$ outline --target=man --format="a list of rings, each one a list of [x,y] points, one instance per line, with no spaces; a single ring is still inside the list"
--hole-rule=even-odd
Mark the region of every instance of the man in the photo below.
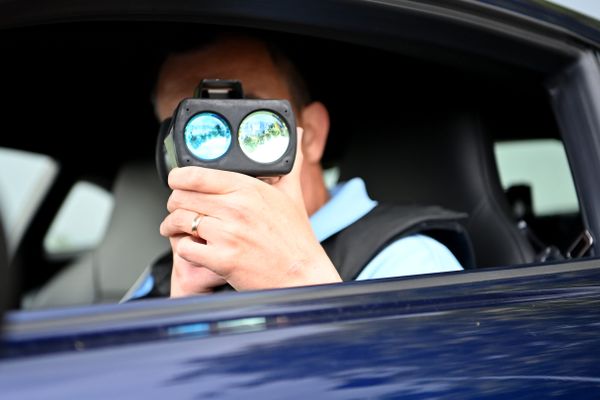
[[[260,289],[341,282],[340,265],[335,266],[320,243],[360,221],[378,205],[368,197],[362,181],[355,179],[329,192],[324,182],[320,163],[329,130],[329,114],[321,102],[311,102],[304,85],[290,61],[258,39],[236,36],[225,36],[212,43],[195,50],[170,55],[162,66],[156,86],[155,99],[156,114],[161,121],[171,116],[179,102],[190,95],[202,78],[238,79],[242,82],[247,98],[290,99],[297,120],[299,144],[294,167],[290,174],[268,182],[240,174],[196,167],[176,168],[169,174],[169,185],[173,190],[167,205],[169,214],[160,226],[161,234],[169,238],[173,253],[170,293],[172,297],[209,293],[226,283],[238,290]],[[450,251],[438,241],[423,235],[409,235],[394,241],[360,267],[357,280],[424,273],[461,270],[460,264]]]

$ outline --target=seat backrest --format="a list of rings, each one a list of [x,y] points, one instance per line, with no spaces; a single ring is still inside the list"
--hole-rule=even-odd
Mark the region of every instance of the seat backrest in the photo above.
[[[340,166],[341,180],[360,175],[366,182],[369,193],[375,200],[413,204],[438,205],[468,214],[467,228],[474,246],[477,267],[521,264],[533,261],[534,255],[533,248],[518,229],[512,217],[500,183],[494,157],[493,148],[480,112],[473,110],[446,110],[399,117],[392,125],[382,128],[372,124],[353,134]]]
[[[150,263],[170,249],[168,240],[159,234],[159,226],[167,213],[166,204],[170,191],[159,181],[154,162],[124,164],[113,185],[114,207],[104,239],[97,248],[66,267],[38,292],[23,305],[27,308],[41,308],[109,302],[118,302]]]

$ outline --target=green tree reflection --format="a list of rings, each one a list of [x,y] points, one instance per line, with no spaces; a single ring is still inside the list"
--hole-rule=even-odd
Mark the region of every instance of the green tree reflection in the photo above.
[[[269,124],[267,128],[261,131],[256,135],[250,135],[246,136],[243,140],[244,145],[248,150],[253,151],[259,146],[264,144],[277,137],[285,136],[285,131],[281,123],[275,121]]]

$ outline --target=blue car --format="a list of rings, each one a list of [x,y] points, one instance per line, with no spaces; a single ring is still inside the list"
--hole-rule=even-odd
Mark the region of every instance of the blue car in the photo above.
[[[600,234],[600,22],[593,17],[552,2],[528,0],[262,1],[105,0],[84,2],[27,0],[0,3],[0,36],[3,131],[0,144],[0,206],[3,231],[0,242],[0,295],[4,314],[0,344],[0,397],[8,399],[148,398],[401,399],[596,399],[600,397],[600,270],[596,241]],[[154,149],[159,128],[152,109],[153,82],[164,53],[224,28],[268,36],[287,49],[298,64],[314,96],[329,106],[332,126],[323,161],[328,184],[361,176],[375,200],[405,204],[435,204],[467,215],[463,225],[472,243],[473,265],[461,271],[268,290],[218,293],[208,296],[127,300],[146,282],[148,267],[170,250],[169,242],[158,233],[170,191],[158,180]]]

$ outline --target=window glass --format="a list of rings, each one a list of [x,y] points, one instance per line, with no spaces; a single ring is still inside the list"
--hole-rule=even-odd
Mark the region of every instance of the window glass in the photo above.
[[[80,181],[73,186],[56,216],[44,240],[44,249],[49,256],[62,256],[69,255],[94,248],[99,244],[105,233],[113,207],[113,199],[112,194],[97,185],[84,181]]]
[[[55,177],[58,169],[57,162],[45,155],[6,148],[0,148],[0,209],[7,237],[9,251],[11,255],[19,243],[26,228],[47,192]]]
[[[528,185],[531,189],[532,210],[534,215],[541,216],[575,213],[579,210],[577,197],[565,151],[561,141],[553,139],[527,140],[499,142],[495,144],[495,153],[500,177],[502,185],[505,190],[515,185]]]
[[[323,170],[323,177],[326,187],[330,190],[336,186],[339,182],[340,171],[339,167],[335,166],[330,168],[326,169]]]

